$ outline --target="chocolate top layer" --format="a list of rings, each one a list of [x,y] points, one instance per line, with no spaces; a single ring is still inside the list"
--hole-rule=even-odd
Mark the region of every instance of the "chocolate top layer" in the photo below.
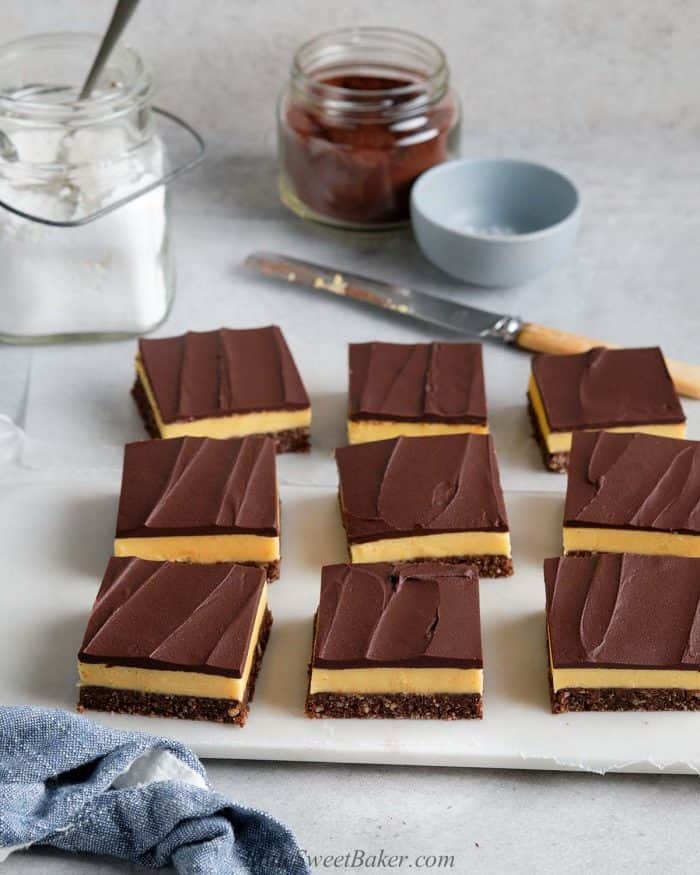
[[[655,530],[700,534],[700,443],[635,433],[584,432],[573,434],[564,516],[564,526],[601,526]]]
[[[174,338],[139,339],[139,352],[162,419],[165,423],[259,411],[304,409],[310,406],[309,399],[283,335],[277,325],[254,329],[223,329],[206,332],[190,332]]]
[[[700,669],[700,559],[624,554],[600,554],[595,556],[553,558],[544,561],[548,630],[553,664],[557,668],[574,667],[613,668]]]
[[[678,423],[686,420],[660,348],[649,348],[621,349],[594,348],[585,353],[570,355],[539,354],[532,357],[532,370],[545,410],[550,429],[554,431],[569,431],[585,428],[599,428],[628,425]]]
[[[78,660],[155,669],[179,670],[241,678],[250,647],[256,617],[265,584],[265,574],[262,568],[224,563],[200,564],[157,562],[138,559],[112,557],[91,612]]]
[[[404,564],[378,563],[374,564],[333,565],[323,568],[312,667],[336,669],[375,667],[443,667],[482,668],[478,575],[472,566],[432,563]]]
[[[349,345],[349,418],[355,420],[416,421],[485,424],[487,417],[481,343],[465,343],[396,344],[372,342]]]
[[[340,502],[344,525],[349,541],[367,541],[388,537],[476,530],[507,531],[508,525],[493,442],[490,435],[457,434],[415,438],[404,437],[348,446],[335,450],[340,482]]]
[[[136,442],[125,445],[121,490],[117,520],[116,537],[143,537],[165,535],[233,534],[244,533],[274,536],[279,533],[274,440],[264,436],[248,436],[243,438],[220,440],[190,437]]]

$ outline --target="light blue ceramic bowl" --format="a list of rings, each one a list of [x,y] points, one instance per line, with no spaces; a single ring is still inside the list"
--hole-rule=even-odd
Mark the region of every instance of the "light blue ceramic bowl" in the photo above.
[[[413,186],[411,197],[411,220],[416,239],[425,256],[445,272],[468,283],[484,286],[510,286],[520,284],[545,272],[569,252],[577,236],[580,214],[580,196],[574,184],[564,175],[543,165],[510,159],[465,159],[443,163],[424,173]]]

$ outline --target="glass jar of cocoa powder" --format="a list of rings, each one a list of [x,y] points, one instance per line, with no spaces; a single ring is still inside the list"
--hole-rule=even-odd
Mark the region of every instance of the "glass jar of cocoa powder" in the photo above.
[[[443,52],[429,40],[405,31],[388,28],[363,27],[340,30],[316,37],[302,46],[294,57],[289,85],[281,97],[278,112],[279,140],[279,184],[282,201],[299,216],[344,228],[362,230],[385,229],[400,226],[409,220],[409,192],[414,181],[425,170],[455,155],[460,104],[449,86],[449,69]]]

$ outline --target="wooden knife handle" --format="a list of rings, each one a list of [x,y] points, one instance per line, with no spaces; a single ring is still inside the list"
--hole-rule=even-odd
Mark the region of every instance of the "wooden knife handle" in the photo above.
[[[558,354],[567,354],[584,352],[595,346],[616,347],[615,345],[576,334],[555,329],[534,323],[524,323],[515,340],[517,346],[531,351]],[[692,398],[700,398],[700,366],[665,358],[667,366],[678,393]]]

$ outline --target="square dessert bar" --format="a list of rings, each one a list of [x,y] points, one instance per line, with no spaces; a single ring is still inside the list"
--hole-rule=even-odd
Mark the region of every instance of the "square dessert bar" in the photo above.
[[[573,711],[672,710],[700,710],[700,629],[698,625],[698,606],[700,599],[700,559],[629,554],[602,554],[597,556],[552,558],[545,560],[546,609],[552,707],[554,713]]]
[[[622,552],[700,557],[700,443],[691,441],[640,434],[621,434],[606,432],[588,432],[574,434],[564,512],[563,543],[565,553],[594,552]]]
[[[471,432],[483,434],[488,433],[487,414],[481,343],[399,344],[372,342],[349,345],[349,375],[348,441],[354,443],[398,437]]]
[[[149,434],[156,439],[189,436],[219,438],[237,437],[252,434],[268,434],[274,438],[278,452],[309,450],[311,411],[309,398],[282,333],[276,325],[254,329],[223,329],[205,332],[189,332],[178,337],[150,339],[140,338],[136,361],[136,381],[132,392]]]
[[[79,708],[125,713],[207,720],[243,725],[246,721],[258,673],[273,619],[267,606],[267,588],[263,569],[226,563],[197,565],[112,557],[109,563],[89,619],[78,657],[79,682]]]
[[[411,718],[451,719],[482,717],[483,668],[480,624],[478,575],[472,566],[423,563],[415,565],[380,563],[323,567],[320,600],[316,618],[306,711],[308,717]]]
[[[508,523],[493,442],[490,435],[457,434],[425,437],[402,437],[347,446],[336,450],[340,484],[340,508],[352,562],[434,561],[468,563],[476,566],[483,577],[509,576],[513,571]]]
[[[595,348],[587,352],[573,355],[537,355],[532,357],[532,372],[528,389],[529,409],[536,437],[541,448],[545,464],[550,470],[561,472],[567,469],[573,433],[585,430],[609,430],[621,432],[640,432],[678,438],[685,438],[685,417],[660,348],[615,349]]]
[[[255,564],[265,568],[271,580],[279,575],[280,548],[279,503],[276,475],[274,442],[270,437],[249,436],[239,439],[219,440],[191,437],[130,443],[125,446],[121,491],[118,510],[114,551],[116,556],[132,556],[159,561],[212,562],[233,562]]]

